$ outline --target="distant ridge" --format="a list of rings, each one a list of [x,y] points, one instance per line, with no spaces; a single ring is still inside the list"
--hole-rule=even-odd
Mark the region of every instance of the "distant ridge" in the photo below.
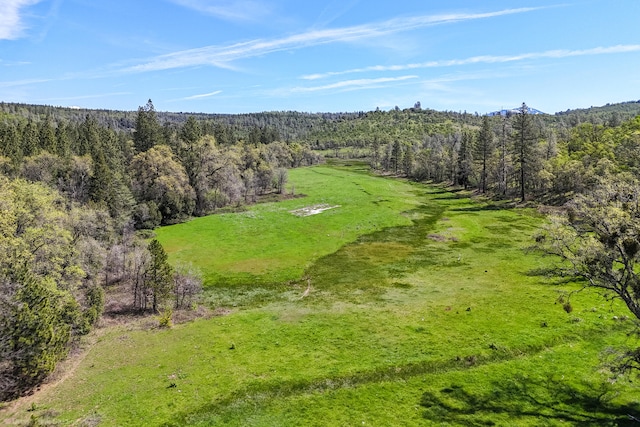
[[[516,108],[508,109],[501,109],[503,110],[487,113],[487,116],[503,116],[512,115],[520,113],[520,107]],[[543,112],[534,108],[528,107],[527,106],[527,110],[528,114],[536,115],[543,114],[547,114]]]

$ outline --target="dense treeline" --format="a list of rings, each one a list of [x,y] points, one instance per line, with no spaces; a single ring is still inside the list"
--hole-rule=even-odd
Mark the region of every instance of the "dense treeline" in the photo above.
[[[594,186],[600,180],[624,172],[637,176],[640,172],[640,118],[636,117],[625,122],[609,122],[598,124],[590,121],[571,126],[564,122],[549,122],[540,116],[528,114],[525,104],[515,114],[506,116],[482,117],[480,126],[460,126],[450,132],[423,136],[420,140],[397,139],[384,145],[376,139],[370,145],[371,166],[376,169],[407,176],[414,179],[448,182],[468,188],[475,187],[481,192],[503,197],[517,197],[522,200],[536,198],[551,202],[563,201]]]
[[[290,111],[279,111],[239,114],[216,114],[171,112],[157,111],[156,116],[162,127],[169,133],[180,127],[191,117],[197,120],[205,134],[214,135],[220,145],[232,144],[240,140],[252,143],[262,140],[307,143],[317,148],[333,148],[333,144],[345,146],[369,143],[376,137],[383,143],[392,142],[397,138],[421,140],[425,135],[452,133],[459,125],[480,126],[482,117],[476,113],[431,110],[421,108],[419,102],[412,108],[401,109],[397,107],[389,111],[378,110],[369,112],[309,113]],[[77,125],[85,121],[87,115],[91,116],[99,125],[117,131],[130,132],[134,130],[138,113],[133,111],[96,110],[0,102],[0,122],[4,119],[39,122],[49,119],[57,127],[60,123]],[[615,126],[640,114],[640,101],[631,101],[586,109],[569,110],[553,114],[544,114],[539,117],[548,127],[567,130],[581,123]]]
[[[276,187],[284,174],[280,169],[316,163],[320,159],[308,147],[296,142],[280,142],[278,132],[272,127],[251,127],[247,140],[231,140],[233,132],[224,125],[198,121],[193,115],[179,126],[166,123],[161,125],[153,105],[151,101],[138,110],[133,129],[125,131],[101,125],[93,115],[87,115],[80,123],[56,121],[50,116],[26,119],[8,115],[0,120],[0,166],[5,175],[44,183],[59,190],[74,202],[107,206],[113,217],[134,218],[137,228],[147,228],[179,221],[191,215],[202,215],[224,206],[251,201]]]
[[[204,215],[222,207],[255,202],[258,197],[269,192],[284,193],[288,168],[317,163],[321,158],[303,144],[280,142],[278,133],[269,127],[251,128],[248,140],[231,140],[233,132],[223,125],[199,121],[191,115],[181,124],[161,124],[150,100],[137,111],[132,130],[119,127],[127,117],[87,114],[81,121],[71,120],[70,110],[53,111],[43,107],[44,116],[16,110],[5,112],[0,119],[0,401],[16,397],[40,383],[66,355],[72,344],[99,320],[105,304],[126,312],[164,312],[162,324],[170,323],[171,310],[191,307],[202,285],[198,272],[188,266],[170,266],[161,244],[136,231],[183,220],[193,215]],[[126,300],[110,301],[112,294],[125,295]]]

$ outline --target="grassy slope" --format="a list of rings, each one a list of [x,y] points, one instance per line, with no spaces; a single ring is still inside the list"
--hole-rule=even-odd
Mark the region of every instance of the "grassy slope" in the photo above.
[[[575,311],[567,315],[555,302],[559,287],[536,273],[550,262],[522,251],[541,220],[526,210],[496,210],[448,192],[336,169],[322,168],[297,171],[291,176],[297,188],[311,196],[282,204],[255,207],[248,213],[207,218],[195,230],[205,244],[178,243],[175,226],[159,233],[174,259],[209,256],[198,264],[204,269],[215,268],[217,274],[209,274],[211,300],[235,302],[244,307],[227,316],[185,324],[169,330],[146,331],[121,328],[105,331],[70,378],[37,399],[38,413],[54,410],[62,422],[100,419],[105,426],[144,425],[486,425],[491,421],[499,425],[618,425],[625,422],[627,413],[637,413],[639,393],[627,383],[610,384],[597,369],[599,352],[607,346],[625,343],[630,323],[611,320],[625,311],[591,293],[581,293],[573,301]],[[249,272],[262,288],[249,297],[241,261],[264,256],[250,247],[255,244],[278,251],[284,259],[276,259],[278,268],[258,268]],[[309,218],[289,217],[287,210],[315,203],[339,204],[343,207]],[[309,296],[301,298],[307,282],[276,286],[268,283],[299,278],[304,273],[312,279]],[[324,229],[299,225],[298,220],[312,220]],[[257,229],[252,220],[265,218]],[[193,220],[178,233],[195,226]]]

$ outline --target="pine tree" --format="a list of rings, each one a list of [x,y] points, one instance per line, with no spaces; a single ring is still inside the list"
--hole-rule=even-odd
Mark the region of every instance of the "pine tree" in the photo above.
[[[146,278],[147,286],[151,292],[152,302],[152,310],[158,313],[158,307],[169,297],[173,284],[173,269],[168,262],[168,257],[163,247],[157,239],[153,239],[149,244],[147,248],[150,255],[150,261],[145,274]]]
[[[56,154],[64,158],[70,156],[71,152],[71,142],[68,130],[69,126],[62,123],[59,123],[55,130],[56,142]]]
[[[134,145],[138,153],[139,152],[144,152],[161,142],[161,136],[162,130],[157,120],[157,117],[154,106],[150,98],[145,106],[140,106],[138,110],[133,137]]]
[[[399,166],[401,165],[402,149],[401,145],[399,140],[396,140],[393,145],[392,147],[390,163],[391,163],[391,166],[396,174],[397,174]]]
[[[479,188],[482,193],[486,193],[487,189],[488,163],[493,153],[494,148],[494,143],[493,141],[494,137],[490,121],[488,116],[484,116],[481,129],[476,140],[475,149],[475,156],[480,166],[480,184]]]
[[[107,206],[110,202],[112,186],[112,174],[107,163],[103,152],[100,149],[93,160],[94,165],[93,176],[91,177],[90,192],[91,200],[101,205]]]
[[[404,173],[408,178],[412,175],[415,158],[413,148],[410,144],[405,145],[403,160],[403,167]]]
[[[472,165],[473,159],[472,155],[473,137],[472,133],[466,129],[462,134],[457,160],[457,169],[456,184],[461,185],[466,189],[468,187],[472,171]]]
[[[39,143],[39,135],[38,131],[37,124],[30,119],[29,120],[23,130],[22,135],[22,147],[23,153],[25,157],[32,156],[38,154],[40,150]]]
[[[40,147],[45,150],[52,154],[57,154],[57,140],[51,117],[48,115],[44,121],[40,123],[39,128],[39,143]]]
[[[536,136],[531,115],[527,106],[524,102],[514,117],[513,127],[515,132],[513,138],[513,147],[514,157],[518,174],[520,197],[523,202],[526,198],[526,190],[527,182],[530,178],[533,162],[535,161],[536,141]]]

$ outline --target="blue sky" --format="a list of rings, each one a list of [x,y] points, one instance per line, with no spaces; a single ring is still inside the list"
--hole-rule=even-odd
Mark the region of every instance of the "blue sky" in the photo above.
[[[151,98],[157,110],[167,111],[231,113],[283,110],[314,112],[361,111],[411,107],[419,100],[424,108],[482,113],[519,106],[522,102],[548,113],[640,99],[640,0],[517,1],[425,0],[308,0],[0,0],[0,101],[110,109],[134,110]]]

